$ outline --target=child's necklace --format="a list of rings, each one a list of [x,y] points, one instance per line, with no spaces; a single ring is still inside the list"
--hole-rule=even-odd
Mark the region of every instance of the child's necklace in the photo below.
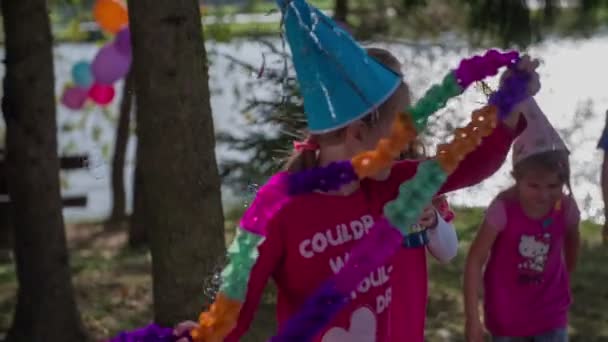
[[[548,217],[543,220],[542,223],[542,227],[543,229],[547,229],[554,221],[554,217],[557,212],[561,209],[561,200],[562,199],[558,200],[552,209]]]

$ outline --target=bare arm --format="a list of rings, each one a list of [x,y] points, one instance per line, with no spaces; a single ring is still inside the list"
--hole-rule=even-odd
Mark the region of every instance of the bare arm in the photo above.
[[[427,247],[432,256],[441,263],[447,263],[453,259],[457,255],[458,249],[458,239],[454,225],[445,221],[441,215],[437,215],[437,226],[433,229],[428,229],[429,239],[429,243]]]
[[[481,290],[482,276],[482,270],[488,258],[489,253],[498,235],[498,230],[486,222],[484,222],[470,248],[466,262],[464,278],[464,293],[465,315],[467,323],[467,341],[483,341],[483,328],[480,321],[479,304],[479,295]]]
[[[572,274],[575,270],[580,248],[580,235],[578,227],[578,224],[568,227],[564,242],[564,254],[566,266],[569,273]]]

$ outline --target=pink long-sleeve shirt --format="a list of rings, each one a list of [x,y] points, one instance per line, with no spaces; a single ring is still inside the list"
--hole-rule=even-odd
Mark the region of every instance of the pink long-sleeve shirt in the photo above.
[[[336,196],[319,193],[312,193],[291,197],[284,201],[280,209],[269,221],[264,232],[266,238],[259,248],[259,257],[251,272],[246,298],[236,327],[225,341],[238,341],[250,325],[268,279],[272,277],[277,284],[278,294],[276,311],[279,329],[292,316],[323,281],[340,270],[354,244],[368,233],[377,219],[381,217],[384,205],[398,195],[398,186],[415,175],[420,161],[403,161],[395,164],[388,179],[383,181],[363,180],[359,189],[348,196]],[[393,259],[382,265],[363,280],[351,295],[351,301],[314,340],[321,342],[423,341],[428,285],[425,247],[413,249],[401,249]],[[477,184],[493,174],[503,163],[513,140],[526,124],[523,119],[515,133],[501,124],[483,141],[480,147],[466,157],[455,172],[451,174],[440,193],[444,193]]]

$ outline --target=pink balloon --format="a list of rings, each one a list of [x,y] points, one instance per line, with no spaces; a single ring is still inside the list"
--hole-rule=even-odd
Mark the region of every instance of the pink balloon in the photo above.
[[[66,88],[61,98],[61,103],[70,109],[74,110],[78,110],[82,108],[87,98],[88,94],[88,89],[76,86],[71,86]]]
[[[92,70],[96,83],[110,85],[124,77],[129,71],[132,59],[131,53],[122,53],[118,48],[114,42],[113,42],[101,48],[92,63]]]
[[[110,85],[98,84],[94,84],[90,89],[88,94],[90,98],[98,104],[103,106],[109,104],[113,100],[115,93],[114,87]]]

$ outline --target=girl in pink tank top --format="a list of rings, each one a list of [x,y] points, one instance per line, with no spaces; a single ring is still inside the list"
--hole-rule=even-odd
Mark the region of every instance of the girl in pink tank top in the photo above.
[[[513,157],[515,185],[497,196],[488,208],[485,219],[469,251],[466,264],[464,290],[467,342],[483,342],[484,331],[478,309],[478,297],[483,282],[483,291],[485,326],[494,341],[505,341],[560,342],[567,341],[568,312],[571,301],[569,277],[575,266],[579,247],[579,212],[572,196],[563,194],[564,186],[569,186],[568,150],[535,103],[531,103],[536,109],[528,119],[528,127],[514,143]]]

